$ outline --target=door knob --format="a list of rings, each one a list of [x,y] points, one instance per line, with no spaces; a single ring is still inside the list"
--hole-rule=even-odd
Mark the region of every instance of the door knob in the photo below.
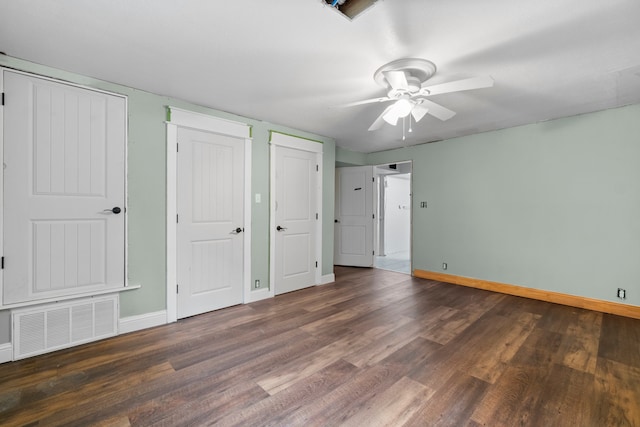
[[[107,212],[111,212],[115,214],[119,214],[122,211],[120,207],[115,207],[111,209],[106,209],[103,211]]]
[[[282,231],[287,229],[286,227],[282,227],[278,225],[276,228],[277,231]]]
[[[243,229],[239,227],[235,228],[237,229],[232,230],[232,233],[238,234],[244,231],[243,230]]]

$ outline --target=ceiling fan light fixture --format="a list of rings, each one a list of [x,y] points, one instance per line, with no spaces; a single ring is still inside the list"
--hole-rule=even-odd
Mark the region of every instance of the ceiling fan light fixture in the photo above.
[[[414,107],[414,103],[407,99],[399,99],[392,107],[388,112],[383,115],[383,119],[388,123],[395,126],[400,118],[404,118],[408,116],[411,112]]]

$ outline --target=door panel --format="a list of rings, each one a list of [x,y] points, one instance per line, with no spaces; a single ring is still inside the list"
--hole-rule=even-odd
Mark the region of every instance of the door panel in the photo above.
[[[316,158],[315,153],[283,147],[276,147],[276,200],[275,223],[281,229],[275,233],[275,293],[280,294],[315,285],[315,271],[316,213],[317,181]]]
[[[339,265],[369,267],[373,266],[373,224],[374,218],[373,191],[373,167],[368,166],[336,168],[336,211],[334,264]]]
[[[4,248],[5,262],[3,303],[8,304],[87,292],[125,284],[125,161],[126,139],[126,98],[94,91],[15,72],[3,70],[3,79],[6,103],[4,110]],[[118,215],[108,209],[119,207],[121,211]]]
[[[178,164],[177,202],[179,219],[177,231],[178,319],[241,303],[243,299],[243,238],[242,233],[244,218],[244,140],[202,131],[180,128],[178,132],[179,147]]]

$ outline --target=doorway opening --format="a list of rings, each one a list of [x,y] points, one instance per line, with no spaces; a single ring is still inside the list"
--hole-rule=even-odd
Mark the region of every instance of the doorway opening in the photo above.
[[[412,225],[411,210],[412,162],[407,162],[379,165],[374,167],[376,211],[374,227],[374,246],[375,250],[374,267],[403,273],[411,275],[411,229]]]

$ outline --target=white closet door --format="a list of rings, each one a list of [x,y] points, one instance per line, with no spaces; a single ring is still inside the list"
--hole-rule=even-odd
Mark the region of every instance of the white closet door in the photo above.
[[[5,98],[3,144],[4,165],[3,202],[4,249],[5,267],[3,273],[3,305],[87,292],[125,285],[125,182],[126,98],[3,69],[3,79]]]
[[[177,226],[177,237],[178,319],[242,303],[243,299],[244,215],[244,140],[238,138],[181,127],[178,131],[179,150],[178,157],[177,201],[179,220]]]
[[[274,197],[276,201],[275,220],[276,227],[275,242],[275,294],[280,294],[301,289],[315,285],[316,265],[316,233],[317,209],[316,204],[318,188],[317,183],[317,153],[277,146],[275,150],[276,154],[275,170],[276,190]]]
[[[336,210],[334,264],[338,265],[368,267],[373,266],[373,224],[374,220],[373,185],[373,166],[361,166],[359,167],[336,168]]]

